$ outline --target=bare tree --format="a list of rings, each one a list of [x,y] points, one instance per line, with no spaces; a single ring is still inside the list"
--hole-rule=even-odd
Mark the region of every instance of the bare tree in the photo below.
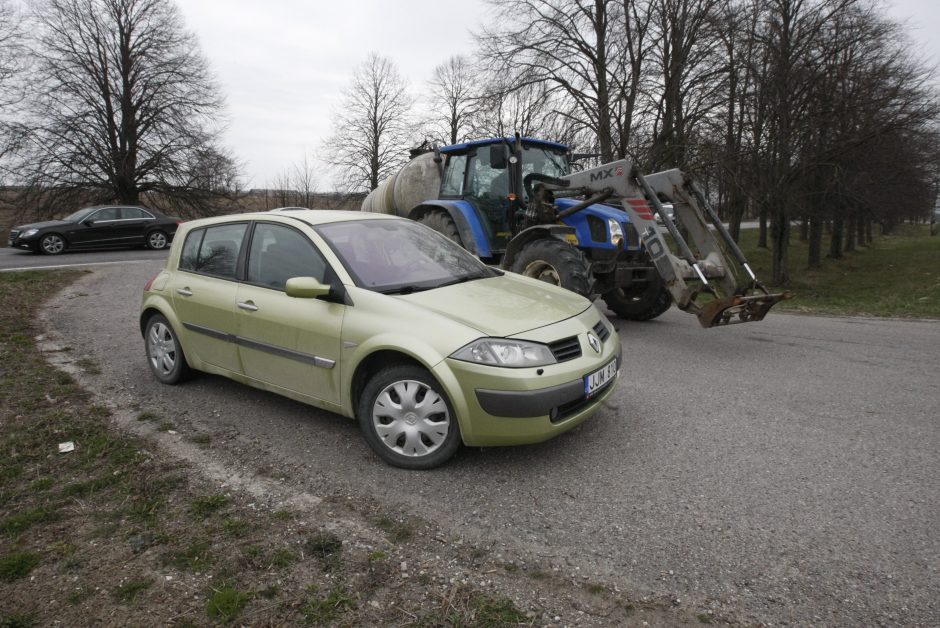
[[[302,159],[290,166],[274,178],[272,185],[267,188],[265,195],[265,203],[268,208],[289,206],[312,207],[317,190],[316,175],[316,167],[306,154]]]
[[[432,123],[433,127],[434,140],[448,144],[454,144],[467,139],[471,129],[471,121],[477,101],[475,90],[474,70],[468,58],[463,56],[452,56],[444,63],[436,67],[430,85],[431,106],[436,114]]]
[[[235,163],[218,144],[223,101],[194,36],[186,30],[177,8],[170,0],[39,0],[32,6],[38,69],[31,101],[31,137],[22,165],[27,179],[50,199],[63,192],[79,193],[84,199],[138,204],[145,194],[152,202],[157,198],[198,213],[209,194],[202,186],[208,168],[225,171],[221,178],[230,180]]]
[[[620,58],[615,49],[622,41],[622,37],[611,38],[612,15],[617,15],[619,4],[611,0],[489,0],[494,7],[495,25],[484,30],[479,38],[493,74],[506,77],[504,84],[513,89],[520,89],[532,84],[546,84],[549,94],[556,92],[562,93],[573,107],[556,108],[557,115],[566,116],[572,122],[589,128],[596,138],[603,160],[611,160],[615,154],[611,125],[614,78],[620,71],[615,62]]]
[[[325,160],[338,169],[345,191],[352,192],[375,189],[380,182],[395,172],[408,158],[407,147],[412,139],[409,121],[413,101],[407,90],[407,83],[400,75],[394,61],[372,52],[365,62],[356,69],[339,110],[333,115],[333,133],[323,148]]]
[[[553,136],[548,129],[551,112],[550,98],[544,84],[534,83],[521,88],[513,88],[496,81],[484,87],[482,95],[478,99],[470,124],[473,137],[511,137],[516,132],[528,137]]]
[[[22,126],[17,119],[16,111],[23,100],[24,86],[22,79],[28,56],[24,43],[21,17],[15,6],[7,0],[0,0],[0,159],[4,158],[8,153],[14,151],[23,139]]]
[[[692,136],[719,103],[719,92],[723,75],[718,53],[720,40],[715,26],[719,5],[719,0],[652,0],[650,34],[654,42],[649,61],[655,65],[655,85],[653,89],[656,117],[648,167],[655,170],[664,167],[686,166],[686,156]]]
[[[620,70],[612,73],[612,81],[616,88],[615,96],[612,100],[612,130],[615,146],[615,156],[620,159],[628,156],[633,138],[633,128],[639,116],[640,99],[644,88],[644,82],[649,72],[647,60],[651,52],[650,21],[653,14],[649,6],[650,0],[623,0],[623,6],[620,16],[623,24],[622,45],[618,48],[621,59],[616,67]],[[618,38],[618,29],[614,28],[611,37]]]

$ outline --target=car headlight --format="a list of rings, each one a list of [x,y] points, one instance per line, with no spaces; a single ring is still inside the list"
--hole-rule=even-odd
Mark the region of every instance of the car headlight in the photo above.
[[[554,356],[546,345],[526,341],[495,338],[483,338],[472,342],[453,353],[450,357],[458,360],[481,364],[503,367],[515,368],[541,366],[556,363]]]
[[[27,237],[31,237],[37,234],[39,230],[36,228],[30,228],[20,234],[20,237],[24,238]]]
[[[611,243],[618,247],[621,246],[624,240],[624,234],[621,225],[615,220],[611,218],[608,218],[608,224],[611,237]]]

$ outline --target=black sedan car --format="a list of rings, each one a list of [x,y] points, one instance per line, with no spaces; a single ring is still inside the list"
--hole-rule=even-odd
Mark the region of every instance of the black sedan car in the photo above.
[[[64,219],[16,226],[11,230],[8,244],[12,248],[26,249],[50,255],[56,255],[67,249],[102,248],[145,246],[152,249],[164,249],[170,244],[180,222],[179,218],[169,217],[153,210],[131,206],[98,206],[78,210]]]

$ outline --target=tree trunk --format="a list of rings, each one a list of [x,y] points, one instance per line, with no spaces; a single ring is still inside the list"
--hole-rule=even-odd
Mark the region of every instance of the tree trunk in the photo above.
[[[789,248],[789,235],[790,227],[785,204],[779,200],[774,209],[772,235],[773,246],[772,251],[772,272],[774,285],[781,286],[786,286],[789,282],[788,258]]]
[[[768,243],[768,236],[767,213],[766,208],[762,206],[759,215],[759,237],[757,246],[760,248],[769,248]]]
[[[830,247],[828,257],[832,259],[841,259],[843,256],[843,244],[844,222],[841,216],[838,216],[833,219],[832,228],[832,232],[830,238]]]
[[[856,249],[856,236],[857,228],[856,230],[857,210],[851,210],[848,215],[848,219],[845,231],[845,245],[844,250],[847,252],[854,252]]]
[[[811,268],[820,268],[822,264],[822,256],[821,252],[823,232],[823,222],[817,217],[812,217],[809,222],[808,245],[808,266]]]

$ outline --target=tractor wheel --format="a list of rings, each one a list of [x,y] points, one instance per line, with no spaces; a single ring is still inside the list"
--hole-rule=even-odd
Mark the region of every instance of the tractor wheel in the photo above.
[[[651,280],[646,283],[639,283],[624,289],[618,288],[603,294],[603,298],[609,308],[621,318],[626,320],[643,321],[654,319],[668,310],[673,301],[671,294],[664,286],[662,280],[659,275],[654,273]]]
[[[589,263],[581,251],[568,243],[552,238],[533,241],[525,245],[513,262],[510,271],[565,288],[593,300],[597,295],[593,293],[594,283]]]
[[[457,229],[455,222],[446,212],[440,211],[431,211],[423,216],[417,221],[442,234],[456,243],[462,246],[462,242]]]

